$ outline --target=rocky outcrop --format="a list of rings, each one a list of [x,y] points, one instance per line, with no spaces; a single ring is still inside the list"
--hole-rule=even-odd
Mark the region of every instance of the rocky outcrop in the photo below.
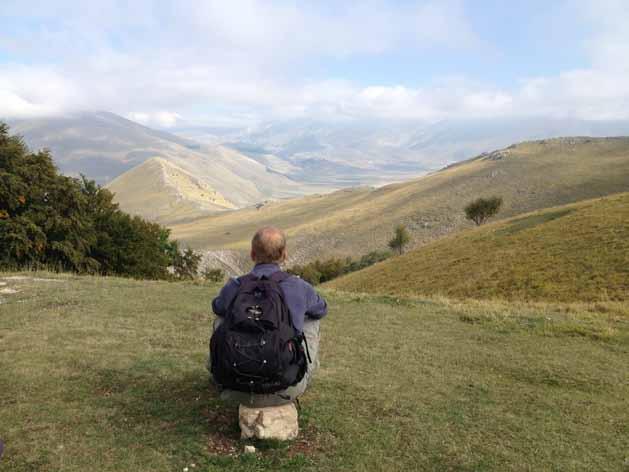
[[[238,276],[248,272],[252,268],[252,263],[247,251],[223,250],[215,250],[201,251],[202,259],[199,265],[200,273],[205,269],[221,269],[229,276]]]

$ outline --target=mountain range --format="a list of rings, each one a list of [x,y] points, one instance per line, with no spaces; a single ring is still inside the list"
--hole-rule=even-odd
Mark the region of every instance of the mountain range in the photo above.
[[[108,112],[88,112],[69,115],[11,122],[12,132],[22,135],[26,143],[33,149],[47,148],[51,151],[55,162],[62,172],[69,175],[83,174],[99,183],[112,186],[123,209],[161,221],[168,215],[173,215],[172,207],[162,212],[162,200],[153,201],[145,191],[149,186],[155,194],[175,194],[182,205],[175,205],[197,214],[202,214],[220,209],[248,206],[268,199],[292,197],[328,189],[301,184],[228,147],[220,145],[201,144],[167,132],[152,129]],[[189,196],[191,181],[213,195],[212,202]],[[179,189],[176,181],[168,178],[164,172],[156,172],[156,167],[175,169],[187,178],[177,180],[184,185]]]
[[[165,224],[183,223],[216,212],[264,204],[275,200],[314,194],[321,194],[344,188],[362,186],[379,186],[414,178],[482,153],[498,149],[514,142],[568,135],[601,136],[629,135],[629,121],[591,121],[560,119],[494,119],[436,122],[364,120],[319,121],[310,119],[276,121],[248,127],[210,127],[187,125],[166,131],[152,129],[109,112],[83,112],[72,114],[10,122],[12,131],[21,135],[32,149],[49,148],[62,172],[71,175],[83,174],[110,188],[123,209]]]
[[[448,120],[434,122],[387,120],[350,120],[320,121],[312,119],[297,119],[264,123],[250,128],[183,127],[173,130],[179,135],[202,142],[220,143],[233,148],[273,169],[299,181],[345,186],[362,185],[378,185],[409,179],[485,152],[489,152],[515,143],[564,136],[587,136],[596,137],[629,135],[629,121],[589,121],[574,119],[529,118]]]

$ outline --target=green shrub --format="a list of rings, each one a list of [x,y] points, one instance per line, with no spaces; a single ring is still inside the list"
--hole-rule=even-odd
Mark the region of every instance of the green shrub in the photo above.
[[[204,269],[202,273],[202,277],[206,280],[212,282],[221,282],[225,280],[226,274],[222,269],[218,268],[208,268],[210,267]]]
[[[322,261],[318,260],[308,264],[294,266],[287,271],[291,273],[314,285],[327,282],[347,273],[359,270],[386,259],[392,255],[389,251],[374,251],[362,256],[359,260],[354,261],[350,258],[343,259],[333,258]]]
[[[387,250],[382,251],[373,251],[363,256],[357,261],[352,261],[348,267],[347,272],[353,272],[370,266],[378,262],[385,260],[390,257],[391,257],[392,253]]]
[[[304,266],[298,265],[288,269],[288,272],[294,275],[298,276],[312,285],[316,285],[320,283],[321,279],[321,274],[315,268],[314,264],[308,264]]]
[[[178,279],[189,280],[196,278],[198,271],[198,267],[202,256],[189,248],[183,251],[177,250],[173,262],[174,274]]]
[[[192,271],[196,259],[193,253],[180,251],[176,242],[169,239],[169,229],[122,212],[113,201],[113,194],[84,177],[77,179],[59,174],[48,151],[31,153],[19,137],[9,135],[8,127],[0,122],[0,269],[28,268],[33,269],[42,267],[79,273],[97,273],[105,275],[120,275],[138,278],[161,279],[169,278],[168,266],[179,267],[179,274],[186,275]]]
[[[478,226],[486,222],[490,218],[496,215],[499,211],[503,203],[503,198],[495,196],[488,198],[478,198],[467,205],[464,210],[466,215],[466,218],[473,221]]]

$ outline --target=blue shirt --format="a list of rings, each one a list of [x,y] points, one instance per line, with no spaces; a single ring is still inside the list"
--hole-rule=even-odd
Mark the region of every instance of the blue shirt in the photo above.
[[[303,332],[303,328],[306,316],[313,319],[322,319],[327,313],[327,304],[325,300],[319,296],[313,287],[307,282],[296,276],[292,276],[280,282],[280,289],[281,289],[294,326],[299,332]],[[240,282],[238,278],[232,278],[221,290],[219,294],[212,302],[212,308],[215,314],[220,317],[225,316],[227,309],[236,295]],[[259,277],[264,275],[268,276],[280,270],[278,264],[258,264],[253,269],[251,273]]]

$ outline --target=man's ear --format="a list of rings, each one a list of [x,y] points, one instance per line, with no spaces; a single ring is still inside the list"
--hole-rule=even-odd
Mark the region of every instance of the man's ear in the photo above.
[[[286,262],[287,258],[287,251],[285,248],[282,253],[281,262],[282,263]]]
[[[253,262],[257,261],[256,260],[256,254],[254,249],[251,249],[250,254],[250,256]]]

